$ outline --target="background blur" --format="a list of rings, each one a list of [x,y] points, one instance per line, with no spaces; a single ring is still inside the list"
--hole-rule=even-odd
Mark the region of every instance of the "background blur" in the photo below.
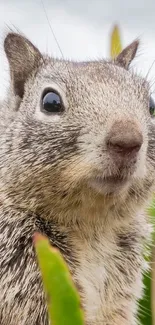
[[[122,0],[29,0],[0,0],[0,49],[2,54],[3,52],[3,39],[8,27],[15,27],[21,31],[33,41],[42,51],[47,52],[60,57],[60,52],[57,46],[50,29],[47,20],[43,7],[44,4],[50,22],[63,53],[64,57],[82,60],[109,56],[109,33],[113,24],[118,22],[122,33],[122,42],[124,46],[137,37],[141,37],[141,46],[138,57],[134,63],[139,73],[145,75],[155,59],[155,0],[132,0],[128,1]],[[5,57],[2,55],[0,58],[0,96],[2,97],[6,88],[8,79],[8,70]],[[150,77],[151,81],[155,75],[155,64],[151,70]]]

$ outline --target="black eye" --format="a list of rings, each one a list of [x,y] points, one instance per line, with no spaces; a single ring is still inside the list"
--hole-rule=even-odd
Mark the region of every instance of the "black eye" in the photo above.
[[[60,95],[54,90],[46,90],[43,95],[42,98],[42,110],[47,112],[48,113],[61,113],[64,109],[62,101]]]
[[[151,117],[153,117],[154,119],[155,115],[155,102],[153,98],[151,97],[150,96],[149,108]]]

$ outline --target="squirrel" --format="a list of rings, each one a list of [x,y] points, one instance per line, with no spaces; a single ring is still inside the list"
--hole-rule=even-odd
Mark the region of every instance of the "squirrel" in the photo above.
[[[79,294],[87,325],[138,325],[138,302],[143,294],[143,272],[147,271],[149,266],[144,256],[151,241],[152,228],[146,210],[151,201],[155,181],[155,127],[154,116],[155,106],[150,94],[149,82],[131,71],[130,64],[135,57],[139,46],[139,40],[132,41],[115,59],[79,62],[53,58],[41,53],[25,36],[11,31],[4,38],[4,49],[8,60],[10,73],[10,84],[7,95],[0,110],[0,149],[0,290],[0,325],[48,325],[49,321],[42,282],[33,245],[33,235],[37,230],[49,238],[51,245],[58,248],[66,261],[72,277]]]

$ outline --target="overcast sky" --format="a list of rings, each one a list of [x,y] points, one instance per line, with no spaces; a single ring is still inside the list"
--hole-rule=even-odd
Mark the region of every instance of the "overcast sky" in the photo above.
[[[55,56],[62,56],[55,41],[49,26],[43,7],[43,3],[50,22],[60,46],[64,57],[76,59],[80,60],[103,57],[109,57],[109,34],[114,23],[119,23],[121,31],[122,41],[124,46],[139,36],[141,40],[140,54],[137,58],[134,65],[138,72],[145,75],[155,59],[155,0],[91,0],[93,1],[83,0],[0,0],[0,50],[0,96],[3,97],[8,83],[8,66],[3,51],[3,39],[8,26],[12,27],[14,26],[22,32],[43,51]],[[150,80],[155,79],[155,63],[150,74]]]

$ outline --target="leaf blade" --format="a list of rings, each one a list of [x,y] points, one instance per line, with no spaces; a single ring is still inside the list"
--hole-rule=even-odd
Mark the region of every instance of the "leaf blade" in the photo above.
[[[113,27],[110,39],[110,55],[112,59],[116,57],[122,50],[122,46],[121,41],[120,31],[118,25],[114,25],[114,27]]]
[[[67,266],[58,250],[54,248],[52,248],[47,238],[43,236],[38,233],[36,233],[34,237],[34,244],[43,281],[44,288],[47,298],[48,296],[47,302],[50,321],[52,325],[73,325],[71,324],[79,325],[83,325],[83,315],[82,311],[80,307],[80,299],[78,295],[77,291],[73,283]]]

